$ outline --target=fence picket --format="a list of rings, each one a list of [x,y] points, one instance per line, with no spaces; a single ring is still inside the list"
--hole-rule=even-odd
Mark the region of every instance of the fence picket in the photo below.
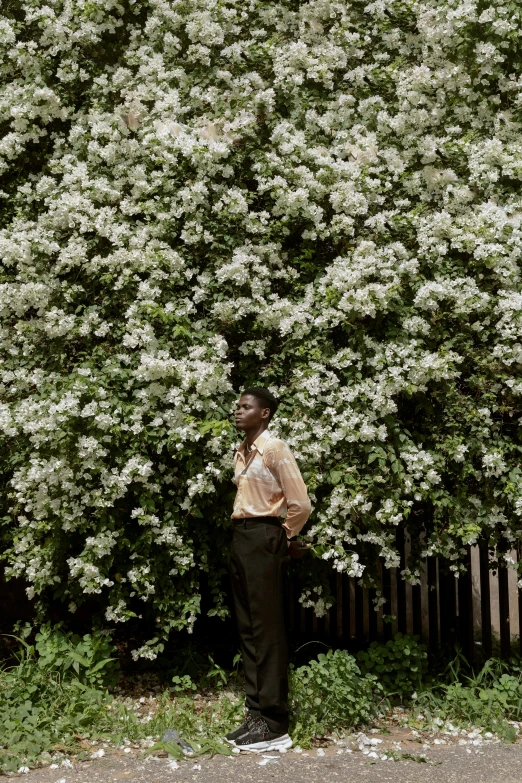
[[[476,646],[481,644],[484,658],[492,657],[494,633],[500,637],[500,653],[505,659],[510,656],[514,637],[518,636],[521,654],[522,592],[517,583],[516,560],[522,558],[522,544],[509,554],[508,563],[502,564],[496,572],[490,569],[490,553],[486,542],[467,548],[464,561],[467,570],[456,577],[445,561],[429,556],[422,565],[419,585],[406,584],[402,579],[401,571],[409,566],[411,549],[410,536],[397,534],[397,543],[400,554],[400,566],[387,570],[381,560],[377,565],[384,602],[375,612],[376,588],[363,588],[358,579],[338,573],[332,573],[329,585],[336,602],[323,618],[317,618],[312,609],[304,609],[297,599],[300,591],[297,581],[290,584],[288,614],[290,630],[300,639],[304,637],[327,641],[354,651],[375,640],[386,642],[398,631],[416,634],[432,650],[458,643],[467,659],[472,663],[476,657]]]
[[[522,588],[517,588],[518,598],[518,616],[519,624],[518,622],[519,636],[519,652],[522,657]],[[518,563],[522,558],[522,544],[518,543]],[[519,581],[517,576],[517,583]]]
[[[502,564],[498,569],[499,601],[500,642],[500,647],[501,657],[505,659],[509,658],[511,653],[510,623],[509,600],[508,572],[506,566]]]
[[[370,642],[378,640],[378,614],[375,610],[374,600],[376,597],[376,590],[372,588],[368,590],[368,616],[369,638]]]
[[[473,605],[472,584],[471,559],[470,547],[467,547],[467,551],[465,561],[467,571],[459,576],[458,583],[459,641],[466,659],[470,662],[474,661],[475,654],[474,635]]]
[[[435,557],[428,557],[428,605],[429,627],[429,647],[432,649],[437,649],[439,645],[439,617],[438,594],[438,565]]]
[[[339,641],[344,637],[343,627],[343,613],[344,607],[343,584],[343,576],[341,573],[337,573],[336,578],[336,629],[337,633],[336,634]]]
[[[355,620],[355,639],[358,645],[359,644],[363,643],[365,639],[364,630],[364,618],[363,589],[359,584],[357,579],[354,579],[354,598]]]
[[[383,598],[384,597],[386,601],[383,610],[383,614],[388,616],[392,614],[391,597],[391,575],[390,570],[383,567],[382,572]],[[392,638],[392,628],[389,620],[383,618],[383,639],[386,641]]]
[[[491,604],[490,578],[489,565],[489,554],[488,547],[486,542],[481,541],[479,545],[480,561],[480,587],[482,646],[485,658],[491,658],[492,652]]]

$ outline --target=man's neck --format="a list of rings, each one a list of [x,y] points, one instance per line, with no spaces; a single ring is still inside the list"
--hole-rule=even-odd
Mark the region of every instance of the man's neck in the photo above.
[[[264,432],[268,429],[268,425],[264,425],[255,431],[251,432],[245,432],[246,438],[247,446],[251,447],[255,440]]]

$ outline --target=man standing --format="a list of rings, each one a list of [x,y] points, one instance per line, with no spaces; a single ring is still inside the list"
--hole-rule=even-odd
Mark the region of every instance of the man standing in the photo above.
[[[288,733],[288,657],[285,624],[284,581],[289,555],[297,545],[290,540],[299,533],[310,515],[311,507],[306,488],[295,460],[286,443],[270,434],[268,427],[279,403],[267,388],[253,387],[243,391],[236,410],[236,426],[245,433],[245,438],[236,453],[234,463],[237,492],[232,517],[234,524],[231,558],[232,591],[242,650],[246,687],[246,716],[242,726],[226,736],[227,740],[241,749],[253,751],[287,749],[293,745]],[[286,518],[282,521],[278,518],[286,512]]]

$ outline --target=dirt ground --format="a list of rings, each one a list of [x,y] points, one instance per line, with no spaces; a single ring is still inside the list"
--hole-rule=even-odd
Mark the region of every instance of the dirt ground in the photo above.
[[[474,783],[522,783],[522,742],[506,745],[495,739],[460,731],[423,733],[410,728],[388,724],[384,730],[373,729],[367,734],[360,733],[321,748],[306,750],[295,748],[284,754],[275,753],[261,754],[242,753],[229,757],[222,756],[189,758],[180,762],[171,760],[164,754],[145,755],[142,749],[130,746],[124,749],[94,748],[90,760],[73,762],[67,761],[58,766],[39,769],[20,776],[30,783],[112,783],[118,781],[133,783],[163,783],[176,781],[206,783],[264,783],[283,777],[286,783],[325,783],[336,780],[354,783]]]

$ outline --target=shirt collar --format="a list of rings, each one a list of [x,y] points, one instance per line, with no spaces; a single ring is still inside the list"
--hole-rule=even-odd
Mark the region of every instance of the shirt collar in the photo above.
[[[268,429],[260,434],[253,443],[253,446],[258,453],[262,456],[266,443],[271,436],[271,434]],[[243,457],[246,452],[246,438],[241,444],[238,450]]]
[[[253,445],[262,456],[266,443],[271,436],[271,434],[268,429],[260,434],[253,443]]]

